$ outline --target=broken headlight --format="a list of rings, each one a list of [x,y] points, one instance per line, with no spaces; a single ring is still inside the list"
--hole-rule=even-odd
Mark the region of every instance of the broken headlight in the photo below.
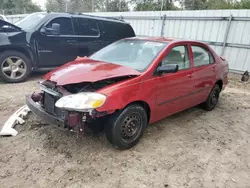
[[[86,92],[81,92],[83,93],[74,94],[65,96],[61,98],[57,101],[55,105],[56,107],[70,111],[77,111],[82,112],[90,110],[95,109],[102,106],[104,103],[106,99],[106,96],[102,94],[98,93]]]

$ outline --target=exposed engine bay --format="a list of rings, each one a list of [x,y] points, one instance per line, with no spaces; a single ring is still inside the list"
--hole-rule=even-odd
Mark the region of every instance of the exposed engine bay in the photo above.
[[[94,83],[90,82],[86,82],[74,84],[64,85],[63,88],[64,88],[69,92],[73,94],[75,94],[81,92],[93,92],[103,88],[110,85],[126,80],[135,76],[123,76],[125,77],[112,78],[95,82]]]

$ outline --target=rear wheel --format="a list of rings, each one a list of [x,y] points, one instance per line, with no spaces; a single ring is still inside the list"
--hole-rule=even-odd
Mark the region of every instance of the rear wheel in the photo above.
[[[105,126],[105,131],[108,141],[120,149],[128,149],[132,147],[137,144],[141,137],[147,125],[147,115],[145,110],[142,106],[138,105],[132,105],[127,107],[123,110],[114,114],[114,115],[110,117],[109,122],[107,126]]]
[[[0,78],[4,81],[11,83],[16,83],[24,81],[29,75],[31,71],[31,63],[29,59],[23,54],[19,52],[15,51],[6,51],[0,54]]]
[[[219,85],[216,84],[209,95],[207,99],[207,101],[202,104],[204,109],[208,111],[210,111],[214,109],[218,103],[221,90],[219,86]]]

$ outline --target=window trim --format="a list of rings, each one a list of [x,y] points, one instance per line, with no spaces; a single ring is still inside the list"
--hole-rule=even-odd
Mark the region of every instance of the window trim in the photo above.
[[[201,45],[191,44],[190,46],[193,60],[193,64],[194,68],[199,67],[211,65],[215,64],[215,59],[212,53],[208,48]],[[197,66],[195,66],[195,62],[194,57],[192,46],[193,48],[193,46],[196,47],[202,48],[204,50],[208,53],[209,57],[209,64],[205,64]],[[213,63],[210,63],[210,57],[212,57],[213,61]]]
[[[182,46],[186,47],[187,53],[188,53],[189,63],[189,68],[182,69],[177,71],[176,73],[181,72],[179,71],[184,71],[188,70],[192,68],[191,59],[189,45],[190,44],[187,43],[183,44],[177,44],[177,45],[172,47],[169,51],[161,60],[156,68],[154,72],[154,76],[157,70],[162,64],[163,59],[169,54],[172,50],[173,49],[176,47]]]
[[[101,31],[97,20],[89,18],[81,17],[76,17],[76,22],[77,30],[76,35],[79,37],[86,38],[84,37],[93,38],[99,38],[101,34]],[[78,19],[87,19],[91,20],[96,23],[96,25],[98,29],[98,35],[95,36],[91,35],[82,35],[78,33],[79,31],[79,24]]]

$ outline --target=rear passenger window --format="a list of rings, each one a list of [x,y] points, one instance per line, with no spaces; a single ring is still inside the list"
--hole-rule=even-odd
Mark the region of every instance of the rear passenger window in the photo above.
[[[74,32],[72,23],[70,18],[62,17],[60,18],[56,18],[50,21],[46,26],[48,28],[52,28],[52,24],[55,23],[60,24],[60,35],[74,35]]]
[[[192,46],[192,50],[194,59],[194,66],[196,67],[204,65],[206,65],[214,63],[214,60],[212,54],[206,49],[202,47],[198,46]]]
[[[116,38],[122,38],[130,36],[134,36],[132,32],[134,31],[132,30],[127,30],[132,28],[127,27],[127,25],[122,23],[113,22],[109,21],[102,21],[103,26],[105,31],[105,35],[109,37]]]
[[[179,66],[179,70],[182,70],[190,68],[190,60],[188,51],[187,46],[183,45],[175,47],[167,54],[167,56],[163,59],[162,63],[163,65],[166,64],[177,64]]]
[[[99,36],[99,29],[97,24],[95,20],[91,19],[83,18],[79,18],[77,19],[78,27],[78,35],[87,36]]]

